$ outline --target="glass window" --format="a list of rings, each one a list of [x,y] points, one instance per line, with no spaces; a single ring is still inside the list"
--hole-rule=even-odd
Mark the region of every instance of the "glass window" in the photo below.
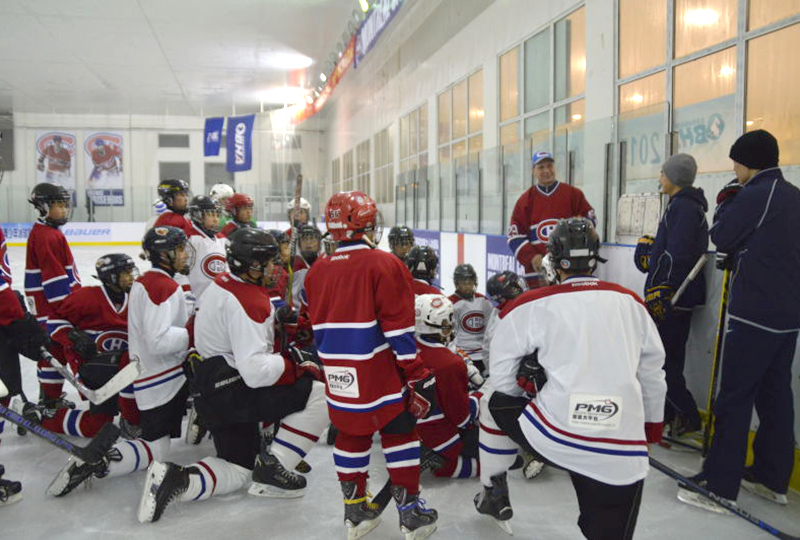
[[[550,29],[549,28],[537,34],[525,42],[525,112],[529,112],[550,104]]]
[[[182,179],[190,183],[190,171],[191,167],[189,162],[161,162],[159,165],[159,180],[174,178]]]
[[[619,78],[625,78],[659,65],[666,61],[666,23],[667,13],[666,0],[620,0],[619,5]]]
[[[519,85],[518,76],[519,48],[517,47],[501,56],[500,59],[500,122],[516,117],[519,113]]]
[[[419,141],[419,112],[416,110],[409,115],[408,123],[409,129],[409,154],[412,155],[418,153]]]
[[[401,160],[409,155],[409,120],[408,116],[404,116],[400,118],[399,127],[399,153]]]
[[[800,0],[750,0],[749,5],[749,19],[748,28],[752,30],[760,27],[796,14],[800,13]]]
[[[467,81],[464,80],[454,86],[452,90],[452,100],[453,104],[452,115],[452,138],[455,139],[466,136],[467,120]]]
[[[451,91],[447,90],[438,96],[438,139],[439,145],[450,141],[451,100]]]
[[[428,152],[428,105],[426,104],[419,109],[419,152]]]
[[[468,130],[470,134],[482,130],[483,126],[484,111],[483,98],[483,72],[480,70],[469,77],[468,81],[469,91],[469,123]]]
[[[531,156],[536,152],[548,150],[550,137],[549,122],[549,112],[545,112],[526,118],[525,123],[525,130],[526,150],[528,155]]]
[[[483,135],[477,135],[468,139],[468,153],[472,156],[477,156],[477,154],[483,150]]]
[[[797,97],[797,89],[800,85],[800,72],[796,69],[787,69],[787,52],[800,51],[800,23],[752,40],[748,44],[748,57],[746,99],[746,130],[766,129],[778,139],[780,150],[780,165],[800,164],[800,101]]]
[[[619,87],[619,113],[622,114],[639,109],[648,107],[666,101],[666,72],[662,71],[652,75],[633,81]]]
[[[503,146],[514,143],[520,140],[519,133],[519,122],[514,122],[500,128],[500,142],[501,146]]]
[[[675,0],[675,58],[679,58],[736,36],[738,0]]]
[[[586,59],[586,29],[585,8],[580,8],[567,17],[557,22],[555,26],[555,81],[556,85],[555,98],[558,101],[584,93],[585,85]]]
[[[583,119],[585,115],[585,100],[581,99],[555,109],[554,119],[556,128],[564,127],[570,124],[583,123]]]
[[[341,190],[341,178],[340,159],[338,158],[332,161],[332,194],[339,193]]]

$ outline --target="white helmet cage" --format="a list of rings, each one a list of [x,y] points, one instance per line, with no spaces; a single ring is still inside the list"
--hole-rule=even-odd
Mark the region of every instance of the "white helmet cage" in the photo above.
[[[415,330],[417,335],[428,335],[432,334],[437,335],[443,338],[443,342],[446,343],[453,339],[455,331],[454,324],[454,308],[452,303],[446,296],[435,294],[424,294],[416,297],[415,302]],[[446,333],[445,334],[445,330],[450,330]]]

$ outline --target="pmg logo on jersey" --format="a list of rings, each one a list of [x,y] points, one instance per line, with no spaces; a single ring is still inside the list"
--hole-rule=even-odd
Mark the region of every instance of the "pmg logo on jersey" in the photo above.
[[[324,366],[324,370],[328,388],[332,395],[351,398],[357,398],[360,396],[356,368],[337,366]]]
[[[466,313],[461,320],[461,325],[465,331],[476,334],[483,332],[485,325],[485,318],[483,313],[479,311],[472,311]]]
[[[127,332],[114,330],[116,331],[107,331],[100,334],[95,341],[99,352],[124,351],[128,349],[128,336]]]
[[[618,428],[621,420],[622,404],[622,397],[584,394],[571,394],[570,399],[570,413],[569,422],[570,426],[598,429]]]
[[[215,253],[209,255],[204,258],[201,264],[201,270],[205,276],[212,280],[226,271],[226,259],[220,254]]]
[[[536,234],[538,241],[543,243],[547,243],[550,235],[558,223],[559,219],[549,219],[541,221],[537,224],[536,229]]]

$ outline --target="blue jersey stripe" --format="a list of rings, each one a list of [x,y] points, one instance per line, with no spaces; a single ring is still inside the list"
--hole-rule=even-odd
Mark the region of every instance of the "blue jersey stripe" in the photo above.
[[[390,344],[396,355],[409,355],[416,354],[417,346],[414,331],[409,331],[409,332],[388,338]]]
[[[62,277],[43,285],[43,287],[45,296],[49,299],[61,298],[70,294],[70,279],[66,276]]]
[[[375,325],[368,328],[327,328],[314,330],[314,335],[320,354],[341,354],[364,355],[371,354],[374,350],[387,342],[379,326]]]

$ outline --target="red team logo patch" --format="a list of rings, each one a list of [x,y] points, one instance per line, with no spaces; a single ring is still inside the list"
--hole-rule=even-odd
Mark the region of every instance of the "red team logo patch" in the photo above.
[[[465,331],[477,334],[483,332],[485,325],[485,318],[483,312],[469,312],[461,319],[461,325]]]
[[[123,351],[128,350],[128,337],[127,332],[122,331],[112,330],[113,331],[102,332],[96,339],[96,341],[98,352]]]
[[[221,254],[211,254],[204,258],[201,265],[201,270],[205,276],[212,280],[226,271],[226,260]]]
[[[551,233],[558,223],[559,219],[548,219],[539,223],[536,230],[537,237],[539,241],[543,243],[547,243]]]

